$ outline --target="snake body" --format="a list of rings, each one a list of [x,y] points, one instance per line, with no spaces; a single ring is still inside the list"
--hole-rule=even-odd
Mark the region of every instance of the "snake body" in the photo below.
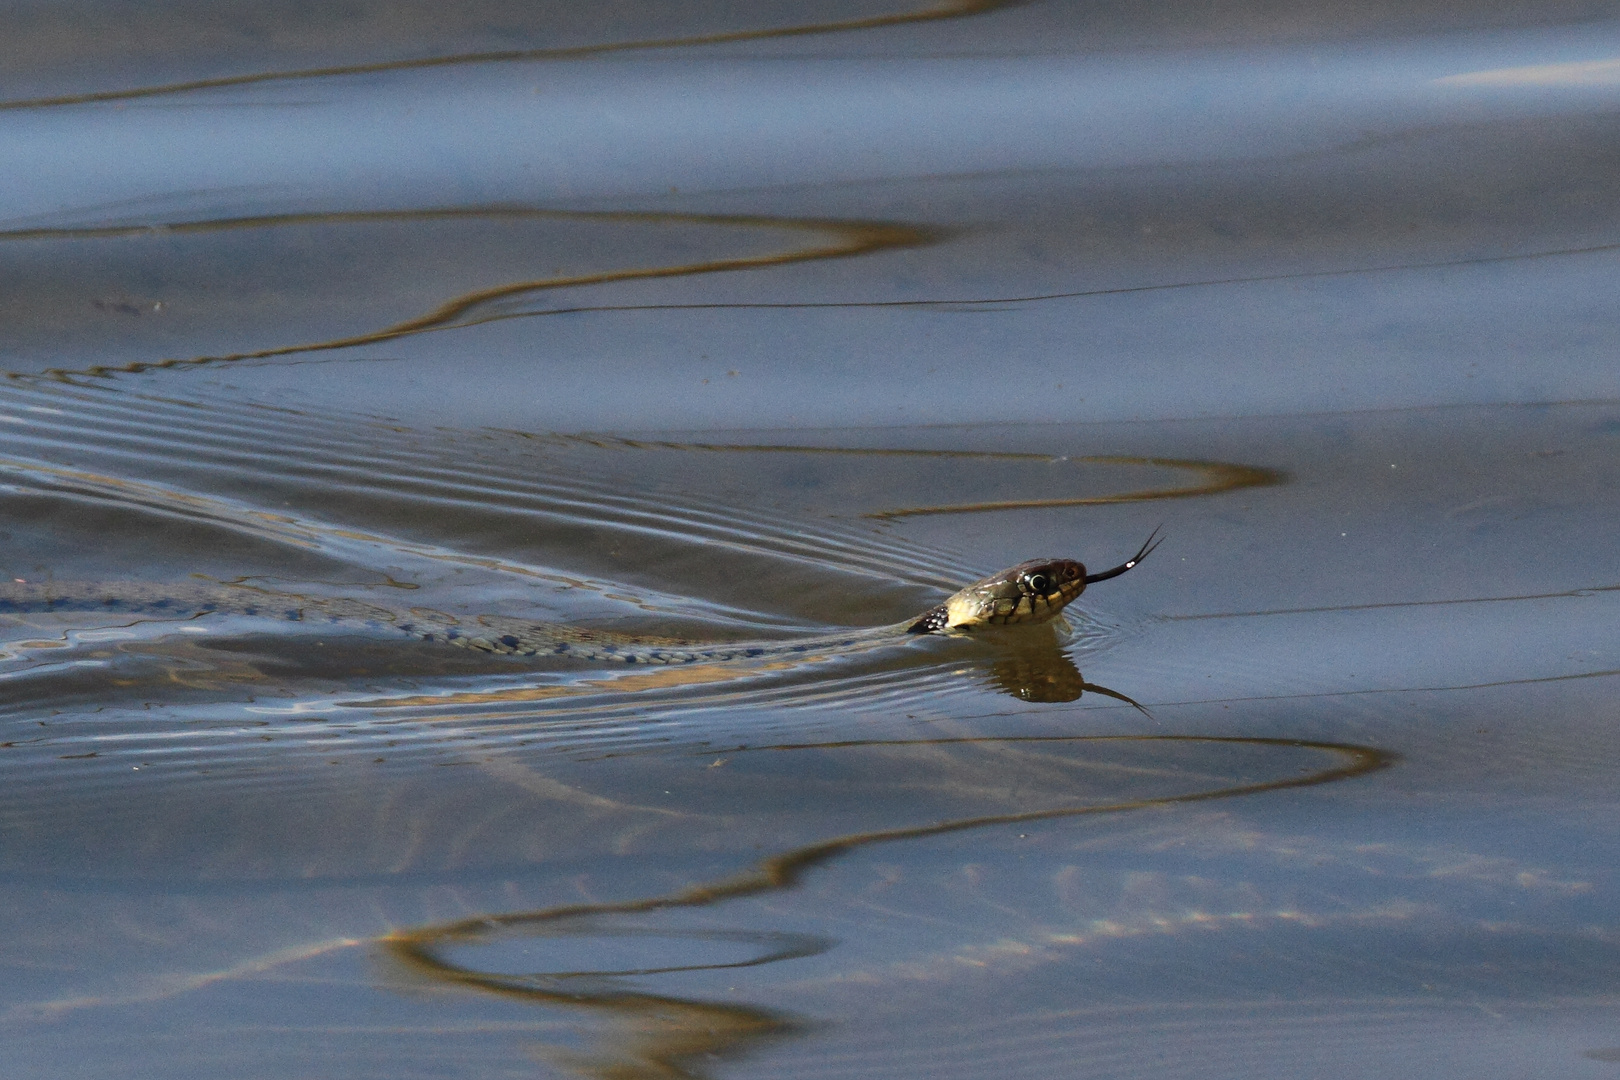
[[[351,599],[308,597],[241,584],[163,586],[12,582],[0,588],[0,615],[86,611],[180,620],[215,614],[356,626],[489,653],[522,656],[549,655],[590,662],[668,665],[851,650],[904,639],[907,634],[965,635],[992,626],[1049,622],[1091,584],[1128,571],[1155,546],[1153,536],[1131,560],[1102,574],[1088,575],[1082,563],[1067,559],[1041,559],[1021,563],[965,587],[940,604],[902,623],[796,639],[746,642],[708,642],[630,635],[503,616],[481,616],[463,621],[440,612],[395,609]]]

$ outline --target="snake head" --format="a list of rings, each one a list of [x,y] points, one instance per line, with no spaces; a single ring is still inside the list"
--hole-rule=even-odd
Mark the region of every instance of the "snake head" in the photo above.
[[[1087,585],[1119,576],[1133,568],[1158,546],[1159,534],[1157,527],[1131,559],[1106,571],[1088,575],[1082,563],[1066,559],[1041,559],[1024,562],[970,585],[923,614],[907,627],[907,633],[962,633],[988,626],[1015,624],[1033,625],[1048,621],[1082,593]]]
[[[1051,619],[1084,591],[1087,581],[1086,568],[1077,561],[1065,559],[1040,559],[1024,562],[966,587],[918,618],[907,630],[912,633],[953,633],[968,632],[982,627],[1015,624],[1037,624]]]

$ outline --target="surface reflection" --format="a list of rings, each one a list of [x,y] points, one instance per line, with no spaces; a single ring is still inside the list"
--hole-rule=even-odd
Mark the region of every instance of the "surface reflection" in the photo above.
[[[1620,621],[1615,285],[1620,273],[1620,25],[1588,0],[1235,0],[1078,4],[977,0],[467,0],[13,0],[0,15],[0,437],[1,582],[0,733],[0,1070],[8,1080],[99,1074],[202,1080],[547,1075],[640,1080],[694,1077],[1165,1080],[1592,1074],[1613,1067]],[[1036,555],[1119,560],[1162,520],[1172,547],[1070,607],[1069,627],[850,650],[836,643],[913,618],[968,581]],[[807,649],[668,667],[477,653],[403,635],[404,625],[491,634],[516,619],[569,634]],[[223,593],[236,603],[189,620],[171,605]]]
[[[866,30],[969,17],[1022,4],[1028,0],[949,0],[940,4],[872,16],[751,29],[737,29],[660,38],[606,42],[570,46],[483,51],[278,71],[268,71],[183,81],[125,89],[6,100],[0,100],[0,111],[130,100],[258,84],[464,65],[575,59],[616,53],[684,48]]]
[[[1043,648],[1039,646],[1020,650],[1004,649],[1004,654],[990,663],[988,684],[1001,692],[1030,703],[1062,703],[1076,701],[1087,691],[1127,703],[1145,713],[1145,709],[1131,697],[1106,687],[1088,682],[1077,668],[1072,659],[1052,642]]]
[[[797,888],[807,872],[861,848],[998,826],[1098,816],[1315,786],[1366,775],[1391,766],[1397,758],[1387,750],[1354,744],[1270,738],[1130,735],[1126,736],[1029,736],[857,741],[751,747],[749,753],[872,748],[1001,747],[1029,749],[1102,745],[1244,747],[1290,752],[1302,751],[1337,759],[1337,763],[1282,777],[1100,804],[1035,809],[843,835],[782,852],[741,873],[667,894],[617,902],[566,905],[530,911],[494,913],[392,933],[379,940],[388,955],[416,976],[439,985],[464,988],[543,1006],[584,1010],[607,1021],[599,1046],[586,1054],[559,1047],[542,1047],[541,1059],[587,1076],[614,1079],[706,1076],[708,1060],[754,1051],[767,1040],[806,1033],[806,1022],[754,1006],[644,992],[621,982],[630,977],[761,965],[816,955],[832,943],[803,935],[762,935],[740,931],[687,934],[641,923],[626,926],[615,920],[699,908]],[[744,960],[718,963],[689,962],[607,970],[544,970],[513,973],[480,967],[452,956],[529,939],[614,936],[742,942],[760,949]]]
[[[1192,473],[1196,479],[1191,484],[1099,494],[999,500],[957,504],[889,508],[865,511],[861,516],[876,520],[1056,507],[1091,506],[1191,497],[1288,483],[1288,475],[1280,470],[1232,462],[1123,455],[1058,455],[999,451],[697,442],[577,436],[591,445],[645,450],[774,455],[837,456],[944,461],[1021,462],[1060,465],[1153,468]]]
[[[564,211],[527,207],[494,206],[263,215],[155,224],[94,226],[79,228],[31,228],[0,231],[0,242],[75,242],[93,240],[148,240],[157,242],[261,231],[446,223],[549,222],[632,227],[683,226],[696,228],[705,244],[722,247],[733,241],[729,231],[758,234],[777,232],[813,237],[811,243],[756,254],[726,255],[675,264],[618,267],[587,273],[561,274],[484,286],[447,299],[426,313],[371,330],[319,341],[211,355],[45,370],[44,375],[57,378],[125,374],[335,350],[385,342],[429,332],[478,325],[527,315],[501,307],[529,295],[566,288],[759,269],[811,261],[852,257],[936,242],[941,231],[893,222],[660,212],[602,211]],[[127,301],[100,302],[105,309],[139,313]]]

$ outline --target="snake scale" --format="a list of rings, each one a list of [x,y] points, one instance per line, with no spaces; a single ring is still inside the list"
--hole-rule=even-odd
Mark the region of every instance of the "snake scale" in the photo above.
[[[1091,584],[1126,573],[1157,547],[1156,530],[1131,559],[1109,570],[1089,575],[1082,563],[1067,559],[1029,560],[973,583],[914,618],[893,625],[797,639],[745,642],[707,642],[630,635],[503,616],[481,616],[465,621],[437,612],[394,609],[346,598],[312,598],[241,584],[176,587],[15,581],[0,587],[0,615],[85,611],[182,621],[217,614],[362,627],[490,653],[523,656],[550,655],[584,661],[635,664],[679,664],[859,649],[917,634],[964,635],[992,626],[1047,623]]]

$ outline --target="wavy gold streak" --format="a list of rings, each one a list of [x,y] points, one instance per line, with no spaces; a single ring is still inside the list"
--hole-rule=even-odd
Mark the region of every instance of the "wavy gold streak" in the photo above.
[[[921,449],[824,447],[771,444],[725,444],[637,439],[606,436],[576,436],[575,440],[594,446],[712,452],[795,453],[806,454],[975,459],[1061,463],[1150,466],[1193,471],[1203,475],[1203,482],[1183,487],[1143,490],[1106,495],[988,502],[883,510],[860,515],[865,518],[879,519],[1034,508],[1097,505],[1191,497],[1253,487],[1275,486],[1289,482],[1288,474],[1280,470],[1217,461],[1120,455],[1064,456],[1027,452]]]
[[[419,695],[334,702],[337,707],[376,709],[391,708],[467,706],[541,702],[567,697],[613,692],[626,693],[653,690],[671,690],[759,677],[762,673],[787,670],[826,659],[822,654],[796,654],[791,662],[781,661],[759,664],[716,663],[659,667],[648,670],[635,669],[634,673],[587,680],[579,684],[511,687],[502,690],[461,692],[438,695]]]
[[[758,750],[832,749],[865,746],[1150,742],[1225,744],[1313,750],[1339,755],[1345,763],[1301,776],[1155,798],[955,820],[924,826],[850,834],[784,852],[741,874],[667,895],[614,903],[567,905],[533,911],[483,916],[392,933],[379,941],[406,969],[429,981],[477,990],[533,1004],[586,1008],[606,1015],[620,1024],[619,1045],[598,1056],[547,1051],[545,1055],[589,1075],[605,1078],[699,1077],[698,1062],[709,1055],[734,1054],[763,1040],[788,1036],[803,1030],[803,1025],[777,1012],[749,1006],[619,990],[546,988],[520,976],[504,976],[457,965],[440,956],[438,950],[449,944],[471,944],[512,929],[580,919],[707,906],[728,900],[795,888],[806,871],[858,848],[988,827],[1178,805],[1323,784],[1360,776],[1391,766],[1398,758],[1386,750],[1352,744],[1269,738],[1194,736],[1030,736],[999,738],[951,738],[928,740],[856,740],[824,744],[783,744]],[[786,948],[745,963],[753,964],[820,951],[808,948]]]
[[[787,744],[753,749],[783,751],[882,745],[912,746],[1065,743],[1190,743],[1283,747],[1336,753],[1349,759],[1347,764],[1303,775],[1191,793],[1092,806],[1040,810],[949,821],[928,825],[847,835],[792,850],[764,861],[757,869],[711,884],[693,886],[674,894],[624,902],[560,906],[533,912],[479,916],[418,930],[396,932],[383,940],[392,946],[425,948],[434,942],[471,942],[500,929],[595,915],[641,913],[672,908],[705,906],[725,900],[794,887],[805,871],[855,849],[893,841],[931,837],[977,828],[1191,803],[1284,789],[1314,786],[1384,769],[1398,760],[1390,751],[1354,744],[1277,738],[1173,735],[1124,735],[1116,736],[1033,736],[977,737],[912,740],[852,740],[823,744]]]
[[[160,976],[138,989],[99,995],[86,994],[12,1006],[2,1015],[7,1019],[54,1019],[66,1013],[82,1009],[143,1004],[167,999],[225,982],[236,982],[264,974],[279,968],[363,944],[363,939],[336,938],[329,940],[290,946],[245,959],[219,969],[192,974]]]
[[[997,501],[981,503],[909,508],[875,512],[863,516],[880,519],[927,515],[973,513],[1020,509],[1100,505],[1192,497],[1252,487],[1274,486],[1285,483],[1289,477],[1281,471],[1260,467],[1204,460],[1124,456],[1075,457],[1069,460],[1090,464],[1147,465],[1194,471],[1202,475],[1202,482],[1183,487],[1151,489],[1105,495],[1043,499]]]
[[[640,439],[629,437],[583,434],[567,437],[572,441],[603,448],[643,449],[714,452],[798,453],[810,454],[946,458],[964,458],[1050,462],[1069,460],[1103,460],[1099,459],[1072,459],[1034,452],[896,448],[831,447],[785,444],[742,444]]]
[[[333,707],[371,709],[477,707],[518,704],[534,704],[581,696],[681,690],[759,678],[768,674],[794,670],[835,658],[837,649],[796,654],[789,660],[748,663],[733,661],[660,667],[562,685],[526,685],[495,690],[413,695],[332,702]],[[1075,701],[1087,692],[1115,699],[1146,713],[1142,705],[1129,696],[1085,680],[1071,660],[1054,646],[1049,652],[1039,652],[998,660],[988,669],[993,687],[1025,701],[1051,703]],[[581,707],[569,715],[586,716],[593,710]],[[436,717],[441,723],[459,720],[459,715]],[[619,703],[610,703],[608,709],[620,707]]]
[[[1588,598],[1598,594],[1620,591],[1620,584],[1608,584],[1548,593],[1406,601],[1398,601],[1291,608],[1158,616],[1162,620],[1168,622],[1306,614],[1346,612],[1415,607],[1434,607],[1473,604],[1519,602],[1549,599]]]
[[[273,71],[193,80],[129,89],[0,101],[0,111],[119,101],[274,82],[474,64],[570,59],[615,53],[713,45],[854,31],[975,16],[1018,5],[1026,0],[955,0],[935,7],[887,15],[787,27],[718,32],[680,37],[525,50],[504,50],[282,71]]]
[[[588,446],[642,450],[656,449],[701,452],[783,453],[880,457],[910,457],[1150,466],[1196,471],[1205,477],[1205,482],[1178,488],[1150,489],[1106,495],[991,502],[875,511],[861,516],[874,519],[1029,508],[1098,505],[1198,496],[1251,487],[1272,486],[1288,482],[1288,475],[1281,470],[1216,461],[1119,455],[1063,456],[1024,452],[961,450],[797,446],[777,444],[724,444],[650,440],[591,435],[561,436],[566,441]],[[138,492],[144,499],[180,502],[195,507],[214,502],[200,496],[111,477],[44,466],[0,461],[0,465],[94,483],[105,488]],[[297,527],[301,535],[316,530],[364,542],[400,547],[400,541],[371,534],[318,526],[283,515],[256,513],[250,516],[272,523]],[[510,566],[495,560],[466,557],[467,564],[509,570]],[[1282,614],[1278,611],[1168,617],[1174,619],[1216,618],[1252,614]],[[1610,587],[1596,587],[1575,592],[1602,591]]]
[[[937,230],[890,222],[642,212],[574,212],[504,207],[276,215],[152,226],[128,226],[75,229],[40,229],[0,232],[0,240],[93,239],[325,224],[361,224],[393,221],[496,217],[524,217],[614,223],[706,225],[791,231],[831,236],[832,242],[809,248],[675,265],[633,268],[512,282],[463,294],[418,317],[373,331],[330,340],[227,354],[92,366],[84,369],[51,368],[41,373],[53,378],[98,377],[274,357],[368,345],[467,324],[463,317],[485,304],[518,295],[561,288],[765,268],[824,259],[852,257],[890,249],[936,243],[942,234]],[[22,373],[8,372],[8,378],[22,378]]]
[[[601,305],[583,305],[490,315],[480,322],[591,313],[626,313],[664,311],[870,309],[969,310],[996,310],[1015,305],[1225,286],[1322,279],[1422,270],[1494,265],[1505,263],[1617,252],[1620,245],[1612,243],[1488,256],[1241,276],[1106,287],[1062,292],[993,297],[852,301],[711,302]]]

